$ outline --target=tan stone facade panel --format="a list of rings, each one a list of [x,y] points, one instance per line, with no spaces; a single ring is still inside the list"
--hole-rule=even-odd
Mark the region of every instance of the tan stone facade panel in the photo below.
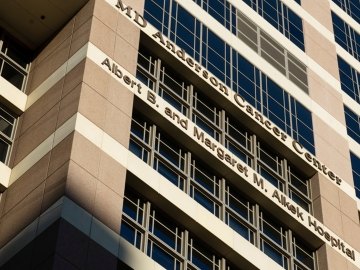
[[[337,79],[339,79],[339,74],[337,66],[337,57],[335,48],[335,44],[331,42],[320,33],[311,25],[305,21],[303,21],[303,28],[305,44],[305,52],[332,76]],[[310,88],[310,96],[312,90]]]
[[[102,183],[103,182],[98,181],[96,187],[96,192],[94,204],[93,216],[98,219],[104,224],[115,232],[119,232],[120,228],[121,218],[122,214],[123,198],[124,197],[119,195],[111,189]]]
[[[63,194],[73,201],[78,205],[90,213],[93,211],[97,180],[96,178],[74,161],[69,164],[68,176],[66,181],[65,194]],[[76,144],[76,134],[75,132],[74,145]]]
[[[33,125],[21,136],[14,142],[15,147],[13,152],[14,158],[14,162],[13,166],[17,165],[17,164],[46,139],[53,133],[55,132],[57,119],[60,105],[59,103],[53,107],[46,113]]]
[[[318,261],[318,269],[335,270],[343,269],[347,269],[347,260],[329,246],[325,244],[317,251]]]
[[[335,131],[329,124],[332,123],[326,123],[317,116],[313,114],[314,137],[316,149],[316,155],[318,159],[330,169],[335,172],[345,181],[351,185],[353,185],[351,164],[350,166],[349,146],[347,140],[342,136]]]
[[[120,196],[124,196],[125,182],[126,174],[126,170],[127,169],[122,166],[116,161],[108,155],[106,153],[102,152],[101,154],[100,161],[99,178],[98,176],[99,181],[100,181],[110,189]]]
[[[318,104],[328,112],[328,113],[345,126],[345,119],[343,111],[343,99],[341,93],[340,93],[334,89],[334,85],[330,85],[326,79],[321,77],[314,72],[310,69],[308,69],[308,79],[309,89],[311,89],[310,94],[311,98]]]
[[[317,1],[309,0],[302,0],[301,3],[302,8],[303,8],[312,16],[324,26],[329,30],[332,31],[332,20],[330,12],[330,6],[329,1],[325,0],[315,0]]]
[[[319,173],[316,173],[311,180],[311,184],[312,198],[314,200],[320,198],[318,197],[322,197],[335,207],[340,210],[340,205],[339,190],[337,186],[331,183],[329,183],[329,179],[326,178],[326,177]]]

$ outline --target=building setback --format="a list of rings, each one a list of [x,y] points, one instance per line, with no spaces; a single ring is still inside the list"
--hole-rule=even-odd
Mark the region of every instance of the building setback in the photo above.
[[[37,1],[0,3],[0,269],[83,269],[262,270],[354,270],[360,268],[360,8],[357,0],[105,0]]]

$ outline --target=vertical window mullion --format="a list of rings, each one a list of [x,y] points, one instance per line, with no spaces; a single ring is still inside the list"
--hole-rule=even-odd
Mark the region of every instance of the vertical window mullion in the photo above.
[[[221,109],[218,110],[216,107],[216,111],[218,112],[219,116],[219,127],[221,131],[220,138],[220,143],[225,146],[226,131],[225,127],[226,119],[225,110]]]
[[[288,98],[288,102],[289,106],[288,105],[289,117],[289,123],[291,128],[290,132],[286,130],[284,131],[286,132],[292,137],[296,139],[298,142],[298,136],[294,136],[294,129],[297,130],[297,128],[295,129],[293,121],[293,115],[297,115],[294,107],[294,103],[291,100],[292,97],[289,95],[286,97]]]
[[[220,216],[219,216],[222,221],[226,223],[226,188],[226,182],[224,178],[223,178],[219,180],[220,188],[220,194],[219,198],[221,203]]]
[[[143,252],[146,254],[148,254],[149,249],[148,242],[149,236],[150,218],[151,205],[150,202],[146,202],[144,205],[144,209],[143,213],[144,217],[143,221],[143,225],[145,229],[143,240]]]
[[[181,253],[183,260],[183,269],[181,270],[187,270],[188,268],[187,263],[188,265],[188,244],[189,234],[187,230],[183,230],[181,234],[182,238],[182,242]]]
[[[290,187],[288,173],[289,172],[288,167],[287,160],[285,159],[283,159],[279,162],[281,162],[282,170],[281,169],[282,178],[284,181],[284,193],[288,195],[289,198],[290,196]]]
[[[259,148],[257,140],[257,137],[255,136],[253,136],[252,145],[251,150],[252,148],[253,160],[252,165],[253,165],[252,167],[257,173],[258,169],[258,163],[259,153],[258,155]]]
[[[255,204],[254,209],[254,225],[256,229],[255,236],[255,240],[254,242],[255,246],[261,249],[261,243],[260,230],[261,232],[260,225],[260,209],[258,204]]]
[[[355,100],[356,101],[360,104],[360,72],[356,72],[358,71],[354,69],[354,74],[355,80],[354,84],[355,84],[354,88]]]
[[[155,93],[159,95],[160,88],[161,74],[162,72],[163,74],[163,78],[165,75],[165,70],[163,66],[162,68],[161,60],[159,59],[158,58],[155,62],[154,74],[155,80],[155,90],[154,88]],[[163,72],[162,70],[163,68]]]
[[[169,6],[168,15],[169,13],[168,17],[169,15],[168,24],[168,33],[164,33],[169,37],[171,37],[171,24],[173,23],[172,16],[172,5],[173,0],[169,0]],[[165,4],[166,0],[165,2],[164,0],[164,6]],[[164,13],[165,16],[165,11]],[[165,8],[163,9],[165,10]]]
[[[156,139],[156,127],[157,126],[153,125],[150,128],[150,139],[149,137],[150,143],[149,141],[151,149],[150,152],[149,165],[153,168],[155,164],[155,157]]]
[[[294,263],[295,257],[294,244],[294,240],[291,229],[290,231],[289,229],[287,233],[288,241],[287,240],[288,245],[287,250],[288,250],[290,255],[289,265],[290,267],[288,268],[292,270],[295,269],[295,265]]]

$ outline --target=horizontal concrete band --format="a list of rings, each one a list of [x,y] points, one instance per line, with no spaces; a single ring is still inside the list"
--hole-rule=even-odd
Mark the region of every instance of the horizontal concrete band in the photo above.
[[[9,181],[11,173],[11,169],[4,164],[5,163],[0,162],[0,192],[3,192],[9,185]]]
[[[27,95],[21,91],[5,79],[4,78],[0,76],[0,101],[5,104],[9,106],[9,108],[15,112],[15,113],[20,114],[25,111],[25,108],[27,99]]]

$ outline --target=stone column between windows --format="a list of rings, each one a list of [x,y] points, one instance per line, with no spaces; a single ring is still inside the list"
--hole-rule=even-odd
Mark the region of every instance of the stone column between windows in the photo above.
[[[314,215],[320,220],[329,228],[336,233],[358,251],[360,250],[360,233],[359,218],[356,201],[327,180],[324,176],[317,174],[312,178],[312,195],[314,206]],[[349,151],[349,146],[345,138],[341,137],[330,125],[313,114],[314,133],[316,152],[316,156],[327,166],[341,176],[343,180],[353,186],[352,172]],[[339,75],[336,50],[334,44],[327,39],[312,26],[303,19],[305,46],[305,52],[323,68],[334,78],[339,80]],[[337,120],[345,126],[345,120],[343,107],[342,96],[329,84],[327,79],[320,77],[308,67],[309,94],[312,99],[327,111]],[[342,269],[356,269],[354,265],[338,254],[329,246],[323,245],[318,251],[319,269],[327,269],[331,270]],[[312,0],[302,0],[302,7],[312,16],[331,32],[333,32],[330,4],[329,0],[310,1]]]

